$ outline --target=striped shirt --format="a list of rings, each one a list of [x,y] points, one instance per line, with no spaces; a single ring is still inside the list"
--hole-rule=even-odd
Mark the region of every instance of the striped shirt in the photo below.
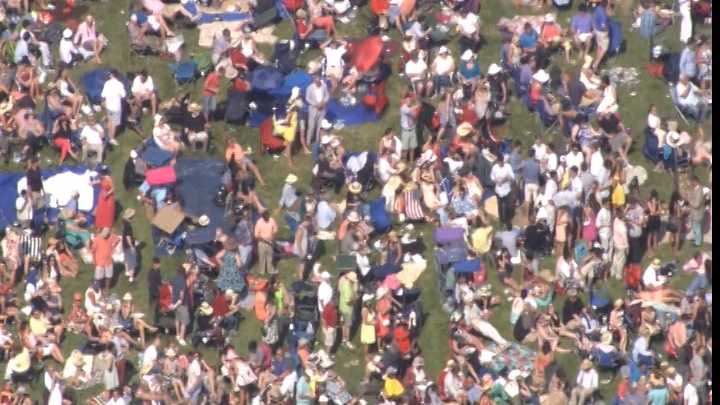
[[[41,237],[35,236],[29,234],[23,233],[20,238],[20,253],[22,258],[29,257],[31,261],[37,261],[41,260],[42,252],[42,246],[43,242]]]

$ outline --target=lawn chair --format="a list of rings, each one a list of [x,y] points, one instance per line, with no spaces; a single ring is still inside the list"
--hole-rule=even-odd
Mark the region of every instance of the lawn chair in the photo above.
[[[675,84],[670,83],[669,90],[670,96],[673,106],[680,117],[686,125],[689,125],[689,122],[684,111],[682,107],[679,103],[679,99],[676,88]]]
[[[192,59],[184,61],[182,61],[176,64],[170,64],[170,68],[174,78],[177,84],[181,86],[193,83],[197,79],[198,75],[198,66],[196,61]]]

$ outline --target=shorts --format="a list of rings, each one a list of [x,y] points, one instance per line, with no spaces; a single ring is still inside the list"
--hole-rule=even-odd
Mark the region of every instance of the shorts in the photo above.
[[[342,323],[342,327],[347,328],[351,328],[353,321],[353,312],[347,313],[340,312],[341,319]]]
[[[216,110],[217,104],[217,100],[216,96],[203,96],[203,112],[208,113],[213,112]]]
[[[400,16],[401,11],[399,6],[397,5],[391,4],[388,11],[388,20],[391,22],[395,23],[396,19]]]
[[[190,322],[190,318],[188,309],[186,305],[179,305],[175,310],[175,321],[179,322],[184,325],[188,325]]]
[[[326,68],[326,75],[338,81],[342,79],[343,75],[343,68],[340,66],[331,66]]]
[[[125,258],[124,264],[126,269],[129,270],[135,270],[137,266],[138,262],[137,252],[135,249],[131,248],[129,249],[125,249],[124,252],[124,260]]]
[[[628,139],[628,135],[624,133],[619,133],[609,138],[609,143],[613,152],[617,152],[621,150],[622,150]]]
[[[121,125],[122,117],[122,111],[117,111],[107,110],[107,117],[109,124],[115,127],[117,127]]]
[[[208,140],[208,133],[204,131],[200,132],[191,132],[188,134],[188,138],[189,142],[193,143],[196,142],[204,142]]]
[[[101,280],[105,278],[110,279],[113,277],[113,264],[106,266],[96,266],[95,268],[94,279],[97,280]]]
[[[608,31],[594,31],[595,35],[596,45],[600,48],[604,50],[608,50],[609,48],[609,35]]]
[[[409,129],[405,128],[401,128],[401,149],[404,151],[413,150],[418,147],[416,128],[413,127]]]

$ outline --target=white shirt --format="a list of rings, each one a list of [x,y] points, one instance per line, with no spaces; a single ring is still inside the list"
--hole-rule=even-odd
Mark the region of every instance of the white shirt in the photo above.
[[[378,159],[377,168],[377,174],[379,179],[382,184],[386,183],[394,172],[393,168],[388,157],[382,157]]]
[[[600,234],[609,235],[610,231],[611,221],[611,214],[609,208],[602,207],[598,212],[596,219],[596,226]]]
[[[548,152],[545,157],[546,161],[546,166],[548,171],[557,171],[558,167],[558,159],[557,154],[553,152]]]
[[[643,274],[642,280],[644,285],[647,287],[656,288],[663,286],[666,282],[666,278],[657,274],[657,272],[652,264],[647,267]]]
[[[577,385],[582,388],[587,389],[593,390],[598,388],[599,382],[597,371],[595,369],[591,369],[586,371],[583,370],[579,371],[576,381]]]
[[[437,56],[434,61],[433,66],[434,70],[433,73],[437,75],[447,75],[453,72],[455,67],[453,58],[448,55],[446,56]]]
[[[505,197],[510,193],[511,189],[512,182],[514,179],[514,173],[511,166],[508,164],[503,164],[502,168],[499,164],[498,164],[494,164],[491,170],[491,179],[495,184],[495,190],[496,194],[500,197]]]
[[[131,93],[134,95],[138,95],[152,93],[154,90],[154,83],[152,77],[148,76],[144,82],[141,79],[140,75],[137,75],[134,79],[131,88]]]
[[[321,314],[325,306],[331,301],[333,294],[333,290],[331,285],[324,281],[320,283],[318,290],[318,308]]]
[[[542,200],[545,203],[552,200],[557,192],[558,188],[558,186],[555,180],[548,178],[546,181],[543,194],[542,196]]]
[[[676,90],[678,97],[678,104],[685,106],[690,106],[698,104],[700,100],[697,94],[697,87],[693,83],[689,82],[686,84],[681,83],[679,80],[676,86]],[[686,97],[682,97],[686,90],[689,85],[690,89]]]
[[[340,46],[336,48],[328,47],[327,46],[324,50],[326,61],[326,66],[329,68],[343,68],[344,65],[343,56],[346,52],[345,46]]]
[[[462,17],[462,16],[457,19],[457,23],[462,34],[468,36],[474,35],[477,31],[479,26],[479,18],[476,14],[472,13],[468,13],[466,16]]]
[[[21,195],[17,197],[15,204],[17,213],[17,219],[21,221],[28,221],[32,220],[33,216],[33,212],[32,205],[27,198],[26,198]]]
[[[59,56],[61,61],[69,65],[72,61],[73,54],[79,53],[75,45],[72,40],[66,39],[61,39],[59,46]]]
[[[101,95],[105,102],[105,107],[108,111],[117,112],[122,112],[122,101],[126,96],[126,92],[124,86],[120,81],[113,77],[112,79],[106,81],[103,87]]]
[[[581,180],[579,176],[576,176],[571,180],[570,185],[570,189],[574,192],[575,192],[578,199],[580,199],[582,195],[583,191],[583,185]]]
[[[154,363],[158,357],[158,351],[157,349],[154,345],[150,344],[152,345],[148,346],[142,354],[142,364],[145,365],[150,365],[154,364]]]
[[[411,77],[416,76],[420,76],[424,75],[427,71],[427,65],[422,58],[418,58],[417,62],[413,59],[409,60],[405,65],[405,74]]]
[[[579,171],[584,160],[584,154],[580,151],[576,152],[570,151],[566,156],[566,165],[568,169],[572,167],[577,167]]]
[[[89,144],[94,145],[103,145],[103,136],[104,130],[97,124],[94,125],[88,125],[83,127],[80,134],[80,138],[85,141]]]
[[[689,383],[685,385],[683,392],[683,399],[685,405],[699,405],[699,398],[697,390],[693,384]]]
[[[602,176],[602,172],[604,171],[604,159],[599,149],[598,148],[591,156],[590,168],[590,172],[595,178],[599,180]]]

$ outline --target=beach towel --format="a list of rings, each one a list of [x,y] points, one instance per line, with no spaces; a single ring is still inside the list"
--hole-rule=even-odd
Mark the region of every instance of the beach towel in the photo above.
[[[156,168],[147,170],[145,174],[147,183],[151,186],[156,186],[173,184],[177,181],[176,176],[175,169],[171,166],[164,166]]]

